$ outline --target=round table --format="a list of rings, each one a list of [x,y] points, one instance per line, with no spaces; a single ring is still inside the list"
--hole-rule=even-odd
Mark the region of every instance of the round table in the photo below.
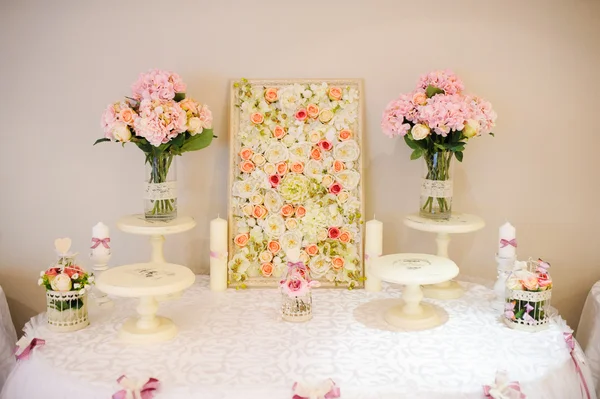
[[[43,314],[32,319],[25,328],[26,336],[46,339],[46,345],[35,349],[30,359],[19,361],[6,383],[0,399],[107,399],[121,388],[116,379],[122,375],[141,383],[154,376],[162,385],[155,399],[291,399],[294,381],[319,382],[331,377],[340,388],[343,399],[483,399],[482,385],[493,383],[497,370],[507,370],[511,380],[518,380],[528,399],[579,399],[579,381],[561,330],[554,323],[545,331],[530,333],[513,330],[505,326],[490,306],[495,292],[480,285],[461,282],[466,291],[464,296],[454,301],[430,300],[450,314],[448,322],[434,329],[415,332],[397,332],[384,321],[381,302],[398,300],[398,288],[385,283],[381,292],[339,289],[313,289],[313,318],[305,323],[287,323],[280,318],[281,294],[277,289],[253,289],[210,292],[208,276],[198,276],[195,284],[183,293],[181,300],[162,303],[160,309],[178,325],[180,332],[173,340],[149,345],[127,345],[117,340],[117,330],[133,311],[134,303],[117,297],[112,311],[90,307],[91,326],[74,333],[52,333],[46,327]]]
[[[177,333],[177,327],[169,318],[155,316],[158,310],[158,298],[164,297],[173,294],[179,293],[193,284],[196,276],[186,267],[174,264],[162,263],[140,263],[138,264],[126,265],[113,268],[102,273],[96,281],[97,288],[107,294],[123,297],[139,298],[139,304],[136,308],[139,317],[131,318],[124,322],[119,334],[121,340],[132,343],[144,343],[157,342],[172,339]]]
[[[169,221],[153,220],[146,220],[143,214],[137,214],[123,217],[117,221],[117,227],[121,230],[128,233],[140,235],[149,235],[152,247],[151,262],[166,262],[163,248],[166,235],[176,234],[190,230],[196,226],[196,221],[191,217],[185,215]]]
[[[591,371],[593,375],[595,389],[600,395],[600,281],[597,281],[592,287],[586,299],[577,330],[577,338],[581,345],[589,361]]]
[[[390,324],[408,330],[421,330],[435,327],[444,323],[447,319],[447,314],[442,308],[431,304],[421,303],[423,296],[421,285],[426,284],[435,284],[450,280],[458,275],[459,270],[455,263],[448,258],[425,254],[403,253],[383,256],[375,259],[371,266],[371,273],[383,281],[405,285],[400,302],[387,310],[383,318]]]
[[[420,231],[436,233],[437,252],[437,256],[448,257],[448,250],[450,239],[450,234],[468,233],[482,229],[485,225],[484,220],[475,215],[458,213],[452,213],[450,219],[431,219],[423,217],[416,213],[405,216],[404,224],[409,227]],[[447,281],[437,284],[423,287],[424,296],[431,298],[444,299],[453,299],[461,297],[464,292],[460,285],[453,281]]]

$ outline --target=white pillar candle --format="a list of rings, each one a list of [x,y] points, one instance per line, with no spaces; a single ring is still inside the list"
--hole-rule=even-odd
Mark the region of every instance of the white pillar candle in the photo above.
[[[212,291],[223,291],[227,289],[228,272],[227,263],[228,237],[228,224],[226,220],[219,217],[210,221],[210,287]]]
[[[106,264],[111,256],[109,228],[101,222],[92,227],[91,257],[95,263],[102,264]]]
[[[508,222],[499,227],[498,257],[503,258],[512,258],[516,257],[516,249],[517,245],[516,236],[516,231],[515,227]]]
[[[375,219],[366,222],[365,243],[365,272],[366,276],[365,287],[366,291],[381,291],[381,280],[371,275],[369,269],[372,260],[382,255],[383,229],[383,223]]]

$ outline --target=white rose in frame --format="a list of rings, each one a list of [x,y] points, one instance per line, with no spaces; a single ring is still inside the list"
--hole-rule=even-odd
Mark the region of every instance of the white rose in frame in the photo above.
[[[269,163],[277,164],[277,163],[285,161],[289,158],[288,149],[283,143],[279,142],[274,142],[269,146],[264,155]]]
[[[302,236],[299,232],[295,231],[288,231],[281,235],[279,240],[282,250],[286,253],[291,250],[294,249],[299,251],[302,241]]]
[[[344,162],[352,161],[356,161],[359,157],[360,151],[358,144],[353,140],[348,140],[343,142],[339,143],[334,147],[333,154],[334,158],[340,160]]]
[[[257,153],[253,155],[252,160],[257,166],[261,166],[265,164],[266,160],[264,156],[262,154],[258,153]]]
[[[298,162],[306,162],[309,158],[311,150],[311,145],[308,143],[298,143],[292,145],[289,150],[289,156],[291,161]]]
[[[427,126],[423,124],[415,124],[412,129],[411,132],[412,136],[414,140],[421,140],[427,137],[430,133],[430,128]]]
[[[272,187],[269,181],[269,177],[266,173],[261,170],[255,170],[255,171],[251,173],[251,177],[254,181],[258,189],[259,188],[268,189]]]
[[[273,214],[278,213],[283,205],[283,201],[278,193],[274,189],[270,189],[265,192],[264,199],[264,205],[269,212]]]
[[[259,205],[263,203],[263,198],[260,194],[256,193],[251,196],[250,200],[252,204]]]
[[[250,198],[255,191],[256,187],[254,182],[249,179],[238,181],[233,184],[232,195],[243,198]]]
[[[309,264],[310,269],[311,273],[311,277],[316,278],[320,278],[326,275],[326,273],[331,269],[331,264],[324,255],[318,255],[313,257]]]
[[[302,89],[301,85],[299,90],[292,85],[281,88],[278,92],[279,103],[282,110],[290,116],[292,116],[296,109],[301,105],[303,88]]]
[[[281,236],[285,231],[285,222],[282,216],[277,214],[273,214],[266,219],[265,226],[265,232],[269,237],[276,238]]]
[[[350,190],[354,190],[358,185],[360,181],[360,174],[353,170],[345,170],[337,174],[337,179],[342,185],[344,189]]]
[[[271,163],[266,163],[263,169],[266,174],[270,176],[275,174],[277,169],[275,165]]]
[[[51,285],[52,289],[56,291],[65,292],[70,291],[72,286],[71,279],[67,274],[63,273],[56,275],[53,280],[52,278]]]
[[[286,218],[285,224],[286,228],[291,231],[297,230],[299,226],[298,220],[295,218],[288,218],[287,220]]]
[[[292,146],[295,142],[296,144],[296,138],[292,136],[288,135],[287,135],[282,139],[282,143],[286,145],[288,147]]]
[[[309,177],[312,178],[319,180],[322,176],[324,168],[323,164],[319,161],[312,159],[306,163],[304,170],[304,174]]]

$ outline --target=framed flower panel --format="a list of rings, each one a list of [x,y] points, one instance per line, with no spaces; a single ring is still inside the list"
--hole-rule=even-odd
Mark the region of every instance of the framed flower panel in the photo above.
[[[362,104],[362,81],[353,79],[309,80],[243,80],[232,82],[231,93],[230,150],[229,257],[228,264],[230,286],[276,286],[288,266],[287,252],[294,248],[300,249],[300,258],[307,266],[313,279],[319,280],[322,286],[362,287],[364,282],[363,247]]]

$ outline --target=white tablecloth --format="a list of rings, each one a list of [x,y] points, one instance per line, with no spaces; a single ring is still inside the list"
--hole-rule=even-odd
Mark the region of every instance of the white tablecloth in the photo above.
[[[294,381],[317,382],[330,377],[341,387],[342,399],[382,398],[389,399],[482,398],[482,385],[493,382],[497,370],[508,370],[511,380],[518,380],[529,399],[575,399],[581,397],[579,380],[561,331],[555,324],[544,332],[530,333],[512,330],[503,324],[489,304],[494,292],[477,284],[465,284],[467,291],[463,299],[433,302],[447,309],[450,321],[435,329],[411,333],[390,331],[381,316],[390,299],[399,297],[398,289],[387,285],[381,293],[370,293],[363,290],[321,289],[313,292],[314,318],[308,322],[295,324],[282,321],[279,316],[280,295],[275,289],[230,290],[223,293],[209,292],[207,277],[198,277],[196,284],[184,293],[181,299],[162,303],[159,313],[172,319],[180,328],[180,334],[171,342],[141,346],[129,346],[116,341],[118,328],[125,318],[133,314],[134,300],[118,300],[114,310],[91,315],[92,325],[76,333],[52,333],[45,327],[43,314],[33,319],[26,328],[27,337],[46,338],[46,346],[35,350],[31,358],[19,362],[0,395],[1,399],[107,399],[120,388],[115,381],[122,374],[139,381],[157,377],[163,386],[155,399],[291,399]]]
[[[17,338],[15,330],[4,292],[0,286],[0,391],[4,383],[15,363],[14,350]]]
[[[591,371],[594,379],[596,392],[600,395],[600,281],[595,283],[587,297],[582,313],[577,331],[577,338],[585,352],[588,359]]]

